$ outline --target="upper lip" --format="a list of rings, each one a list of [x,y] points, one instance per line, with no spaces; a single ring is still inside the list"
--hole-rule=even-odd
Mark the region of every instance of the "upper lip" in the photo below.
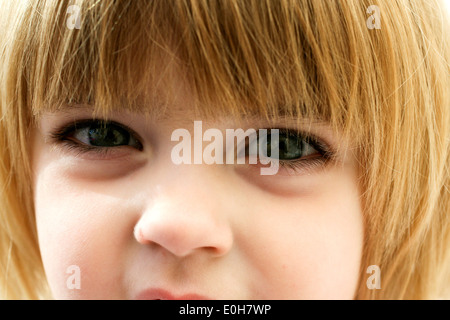
[[[187,293],[176,295],[167,290],[159,288],[150,288],[142,291],[137,295],[136,300],[211,300],[211,298],[194,293]]]

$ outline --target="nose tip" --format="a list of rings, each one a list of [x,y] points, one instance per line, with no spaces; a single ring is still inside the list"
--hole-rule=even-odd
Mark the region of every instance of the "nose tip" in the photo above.
[[[145,245],[157,245],[179,257],[184,257],[200,251],[210,254],[212,256],[221,256],[227,253],[232,246],[233,238],[231,230],[225,221],[220,221],[212,214],[201,212],[201,208],[195,212],[179,212],[179,208],[176,209],[169,205],[163,206],[155,206],[151,211],[145,212],[136,225],[134,229],[134,236],[138,243]]]

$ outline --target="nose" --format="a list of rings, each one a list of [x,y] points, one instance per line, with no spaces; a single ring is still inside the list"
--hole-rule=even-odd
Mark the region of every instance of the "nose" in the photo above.
[[[159,246],[179,257],[184,257],[192,254],[196,252],[206,252],[213,256],[221,256],[226,254],[231,248],[233,244],[233,235],[229,222],[224,214],[220,211],[225,209],[219,206],[214,200],[208,199],[205,194],[199,195],[196,190],[186,191],[176,190],[179,192],[172,192],[171,196],[164,194],[159,194],[152,202],[139,219],[134,229],[134,237],[140,244],[147,245],[154,245]]]

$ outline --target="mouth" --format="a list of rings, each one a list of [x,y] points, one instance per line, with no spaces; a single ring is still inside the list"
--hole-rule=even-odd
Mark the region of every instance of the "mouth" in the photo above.
[[[137,295],[136,300],[211,300],[211,298],[193,293],[189,293],[180,295],[176,295],[166,290],[157,288],[152,288],[144,290]]]

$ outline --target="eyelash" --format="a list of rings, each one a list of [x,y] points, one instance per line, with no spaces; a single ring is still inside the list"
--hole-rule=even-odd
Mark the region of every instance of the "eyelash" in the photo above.
[[[335,151],[319,138],[312,134],[303,132],[298,130],[286,128],[279,129],[279,135],[293,133],[299,136],[309,144],[317,151],[319,155],[313,158],[300,158],[296,159],[288,160],[279,159],[279,165],[281,169],[284,169],[294,174],[296,174],[301,171],[311,171],[315,169],[319,169],[323,167],[333,160],[336,155]]]
[[[76,130],[80,130],[94,124],[102,123],[105,124],[118,126],[125,130],[139,143],[138,151],[142,151],[143,147],[139,135],[130,128],[124,125],[114,121],[95,120],[89,119],[81,120],[68,124],[62,126],[54,130],[50,135],[51,140],[61,144],[70,152],[75,152],[77,156],[89,153],[94,153],[98,155],[102,158],[107,158],[112,151],[112,147],[107,147],[93,146],[73,140],[76,138],[71,139],[70,137]]]
[[[80,130],[86,127],[94,124],[103,123],[120,127],[125,130],[138,142],[140,147],[135,149],[142,151],[143,147],[141,141],[142,139],[130,128],[124,125],[114,121],[109,121],[88,119],[84,119],[68,124],[62,126],[54,130],[50,135],[52,140],[63,145],[68,151],[76,153],[76,156],[93,153],[98,155],[102,158],[108,158],[114,147],[109,147],[91,146],[81,142],[76,141],[69,136],[77,130]],[[283,128],[278,130],[280,134],[288,134],[293,133],[299,136],[314,148],[321,155],[313,158],[301,158],[289,160],[279,159],[280,168],[296,173],[302,170],[313,170],[324,166],[335,157],[335,152],[325,143],[320,139],[313,135],[292,129]]]
[[[327,164],[329,160],[323,156],[317,157],[318,158],[305,159],[289,160],[291,161],[280,160],[279,162],[280,168],[285,169],[289,171],[294,173],[298,173],[300,171],[307,171],[321,168]]]

